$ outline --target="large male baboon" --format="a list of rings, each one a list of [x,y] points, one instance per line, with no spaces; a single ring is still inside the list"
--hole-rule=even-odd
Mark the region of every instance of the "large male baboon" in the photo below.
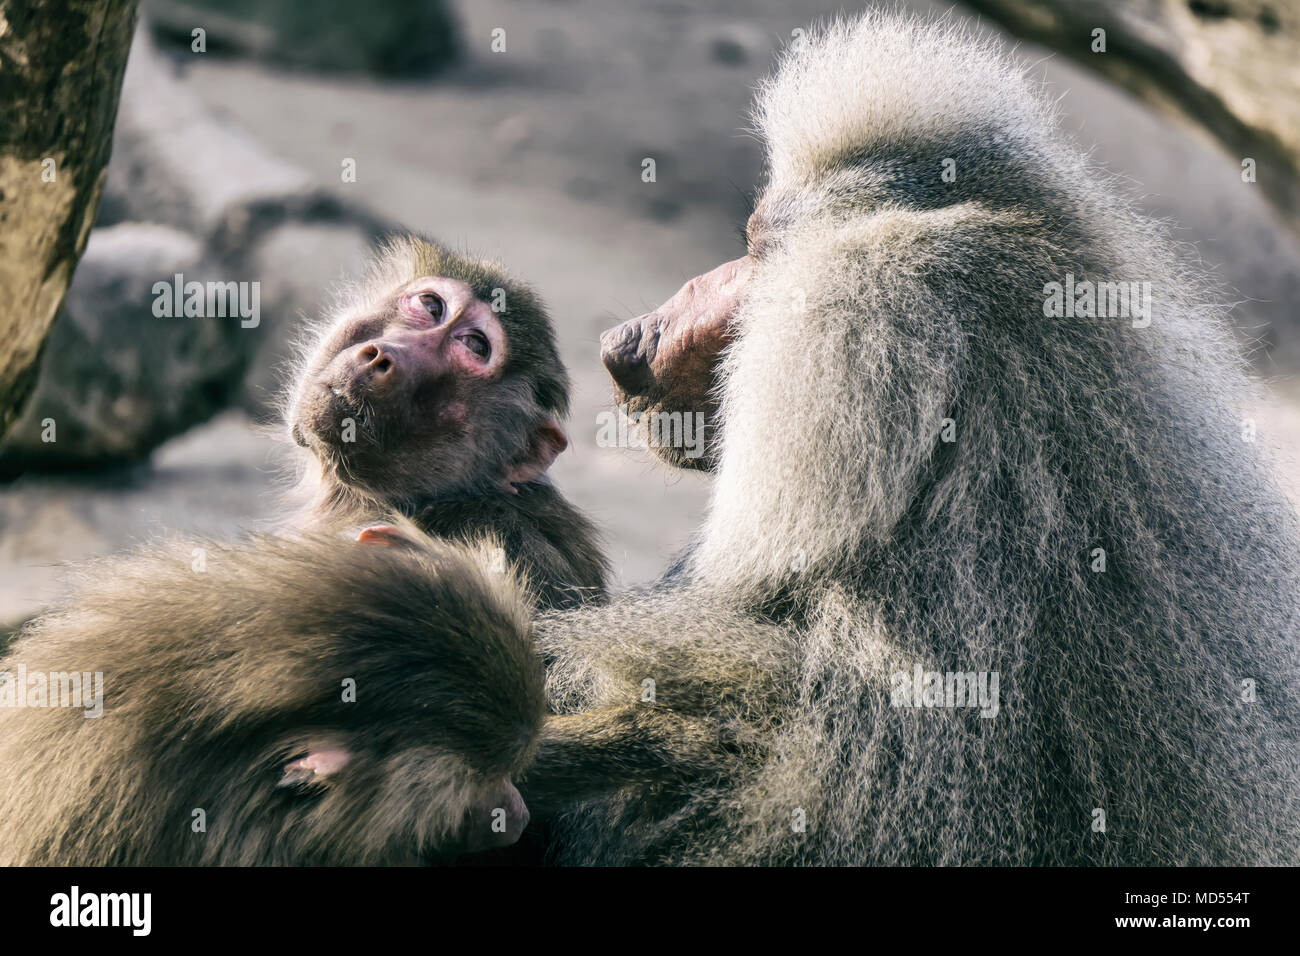
[[[1300,689],[1296,650],[1300,555],[1295,518],[1241,420],[1251,392],[1208,284],[1061,133],[1048,100],[1005,55],[949,26],[873,14],[816,31],[761,90],[755,117],[768,153],[768,178],[749,226],[749,255],[691,283],[664,307],[607,335],[605,361],[638,410],[668,412],[721,403],[712,504],[693,551],[659,591],[540,621],[552,704],[559,710],[521,787],[533,808],[559,805],[554,856],[564,863],[1205,864],[1300,862]],[[985,707],[959,706],[987,671]],[[600,793],[600,772],[618,785]]]

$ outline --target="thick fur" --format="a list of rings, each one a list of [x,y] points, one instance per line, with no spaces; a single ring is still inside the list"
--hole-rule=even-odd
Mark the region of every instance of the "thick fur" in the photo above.
[[[770,175],[757,209],[764,241],[720,377],[721,441],[712,506],[692,553],[656,591],[539,616],[536,626],[550,709],[533,758],[523,723],[499,723],[533,665],[509,650],[524,631],[511,583],[437,558],[433,599],[367,626],[373,602],[337,597],[343,580],[358,594],[383,597],[400,565],[363,577],[290,572],[304,602],[263,566],[218,591],[177,570],[176,588],[103,587],[115,655],[103,666],[131,695],[112,701],[132,731],[105,741],[105,755],[69,742],[95,732],[78,712],[0,712],[0,762],[22,769],[0,806],[0,851],[13,861],[94,860],[104,834],[141,834],[131,859],[264,860],[277,835],[309,860],[340,852],[359,862],[390,858],[396,807],[446,800],[431,819],[449,819],[472,802],[431,791],[395,805],[380,783],[340,792],[354,816],[310,815],[269,836],[256,815],[220,806],[232,759],[253,754],[268,775],[296,751],[279,707],[300,698],[307,725],[383,742],[398,723],[333,724],[339,668],[302,662],[303,648],[367,645],[375,631],[426,634],[430,653],[390,672],[454,704],[415,735],[427,741],[464,723],[463,753],[501,756],[488,772],[524,771],[519,785],[535,814],[553,815],[552,857],[565,863],[892,864],[1247,864],[1300,862],[1300,675],[1295,638],[1300,598],[1300,530],[1261,453],[1239,430],[1251,391],[1207,283],[1062,136],[1044,96],[996,50],[944,26],[873,14],[820,29],[787,57],[758,100],[757,125],[768,146]],[[1045,318],[1044,287],[1071,272],[1080,280],[1151,281],[1156,312],[1144,330],[1118,318]],[[923,670],[998,673],[1000,710],[895,707],[895,675]],[[243,614],[278,633],[257,691],[232,711],[210,669],[253,657],[221,635]],[[74,618],[52,621],[13,650],[44,669],[94,668],[95,630]],[[218,654],[143,633],[166,600],[181,600]],[[209,834],[194,845],[185,827],[192,807],[209,807]],[[138,819],[145,795],[169,809],[164,821]],[[144,775],[111,751],[149,754]],[[412,858],[437,837],[396,841]],[[35,829],[18,810],[48,801]],[[943,158],[956,159],[956,181],[942,182]],[[187,654],[155,678],[154,660]],[[178,795],[140,791],[181,781]]]
[[[449,546],[406,529],[418,547],[394,549],[314,539],[261,538],[236,547],[208,547],[205,571],[195,572],[187,548],[159,548],[89,569],[74,609],[41,621],[16,642],[0,671],[104,673],[103,716],[91,720],[69,708],[0,708],[0,758],[7,780],[0,792],[0,865],[361,864],[424,862],[456,846],[470,811],[530,762],[544,711],[542,670],[531,644],[531,600],[514,586],[512,576],[491,571],[489,550]],[[350,748],[353,760],[333,781],[305,789],[279,786],[285,765],[322,741]],[[343,702],[344,680],[355,680],[355,702]],[[205,811],[206,832],[193,830],[196,809]],[[503,671],[513,675],[509,687],[495,679]]]
[[[1048,100],[1004,54],[952,27],[874,13],[817,30],[761,90],[755,120],[768,149],[769,179],[756,209],[768,233],[721,377],[722,441],[711,508],[690,559],[659,593],[541,619],[552,706],[592,727],[553,722],[522,791],[550,795],[555,779],[572,799],[555,828],[555,859],[570,863],[891,864],[1300,864],[1300,686],[1296,644],[1300,557],[1295,515],[1271,478],[1259,446],[1241,437],[1250,390],[1213,293],[1157,224],[1145,220],[1061,133]],[[1045,318],[1044,285],[1080,279],[1152,282],[1155,316],[1144,330],[1121,318]],[[935,670],[999,672],[1001,712],[893,707],[893,674]],[[600,733],[636,712],[644,748],[677,770],[615,776],[609,793],[557,770],[603,754]],[[655,703],[640,701],[643,679],[657,681]],[[956,182],[942,182],[943,158],[956,159]],[[941,440],[943,419],[955,420],[955,442]],[[1092,569],[1094,548],[1106,550],[1105,572]]]
[[[604,597],[608,567],[594,525],[549,482],[541,481],[518,485],[516,494],[486,494],[459,498],[445,497],[424,505],[411,518],[426,533],[452,540],[469,542],[480,539],[486,528],[528,581],[540,607],[550,609],[572,608]]]

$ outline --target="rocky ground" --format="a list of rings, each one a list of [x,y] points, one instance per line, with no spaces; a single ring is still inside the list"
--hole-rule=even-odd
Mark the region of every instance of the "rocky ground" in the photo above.
[[[738,233],[760,170],[759,147],[745,129],[750,90],[794,29],[843,6],[829,0],[680,0],[557,0],[527,4],[513,0],[466,0],[458,5],[466,51],[460,66],[425,82],[392,82],[276,70],[261,63],[189,55],[173,78],[222,117],[250,132],[262,146],[305,171],[312,184],[450,243],[497,256],[534,282],[551,306],[576,386],[571,448],[554,470],[559,483],[603,526],[622,584],[646,581],[685,542],[705,503],[705,479],[663,471],[644,453],[595,446],[597,415],[609,402],[596,339],[601,330],[658,303],[687,278],[742,249]],[[1292,447],[1300,436],[1295,369],[1300,366],[1300,243],[1279,227],[1252,186],[1240,182],[1237,163],[1195,133],[1152,114],[1064,59],[1020,47],[1061,101],[1069,132],[1094,150],[1094,157],[1128,179],[1142,206],[1181,223],[1180,231],[1241,301],[1238,322],[1279,402],[1260,413],[1264,438]],[[254,525],[274,510],[279,444],[256,425],[268,379],[263,373],[243,406],[166,444],[144,465],[89,476],[53,478],[30,473],[0,490],[0,624],[32,615],[56,591],[59,563],[114,549],[169,528],[224,535]],[[311,251],[312,234],[278,236],[286,263]],[[300,320],[288,311],[262,317],[282,339]],[[641,181],[642,159],[656,159],[657,182]],[[356,160],[357,182],[341,183],[341,163]],[[495,28],[506,30],[506,53],[489,50]],[[347,270],[349,255],[339,260],[318,283]],[[942,12],[947,5],[915,3],[917,9]]]

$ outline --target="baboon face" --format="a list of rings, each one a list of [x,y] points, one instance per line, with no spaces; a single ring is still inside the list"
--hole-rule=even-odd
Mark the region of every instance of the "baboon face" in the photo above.
[[[723,351],[732,339],[731,321],[743,297],[754,266],[752,254],[725,263],[689,281],[657,309],[604,332],[601,337],[602,359],[615,384],[616,401],[633,414],[703,414],[706,440],[704,454],[691,458],[679,448],[658,444],[652,446],[659,456],[677,467],[712,470],[715,465],[716,434],[713,427],[717,418],[716,374]]]
[[[386,299],[340,321],[319,347],[303,378],[290,416],[293,439],[313,451],[340,482],[394,499],[452,489],[532,480],[567,443],[559,427],[535,406],[524,375],[508,372],[511,343],[500,317],[461,279],[423,275],[394,290]]]

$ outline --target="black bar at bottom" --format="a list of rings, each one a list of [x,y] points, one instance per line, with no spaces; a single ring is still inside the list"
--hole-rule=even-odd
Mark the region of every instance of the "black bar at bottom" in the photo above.
[[[924,948],[1020,939],[1186,941],[1193,937],[1231,944],[1262,930],[1268,935],[1296,929],[1294,869],[1167,869],[653,870],[463,869],[25,869],[0,870],[4,939],[8,945],[33,937],[77,937],[76,944],[144,941],[262,944],[335,948],[352,937],[368,945],[411,940],[418,948],[483,944],[493,950],[512,939],[549,947],[615,949],[628,945],[728,944],[750,939],[769,944],[823,946],[842,934],[865,946],[909,944]]]

